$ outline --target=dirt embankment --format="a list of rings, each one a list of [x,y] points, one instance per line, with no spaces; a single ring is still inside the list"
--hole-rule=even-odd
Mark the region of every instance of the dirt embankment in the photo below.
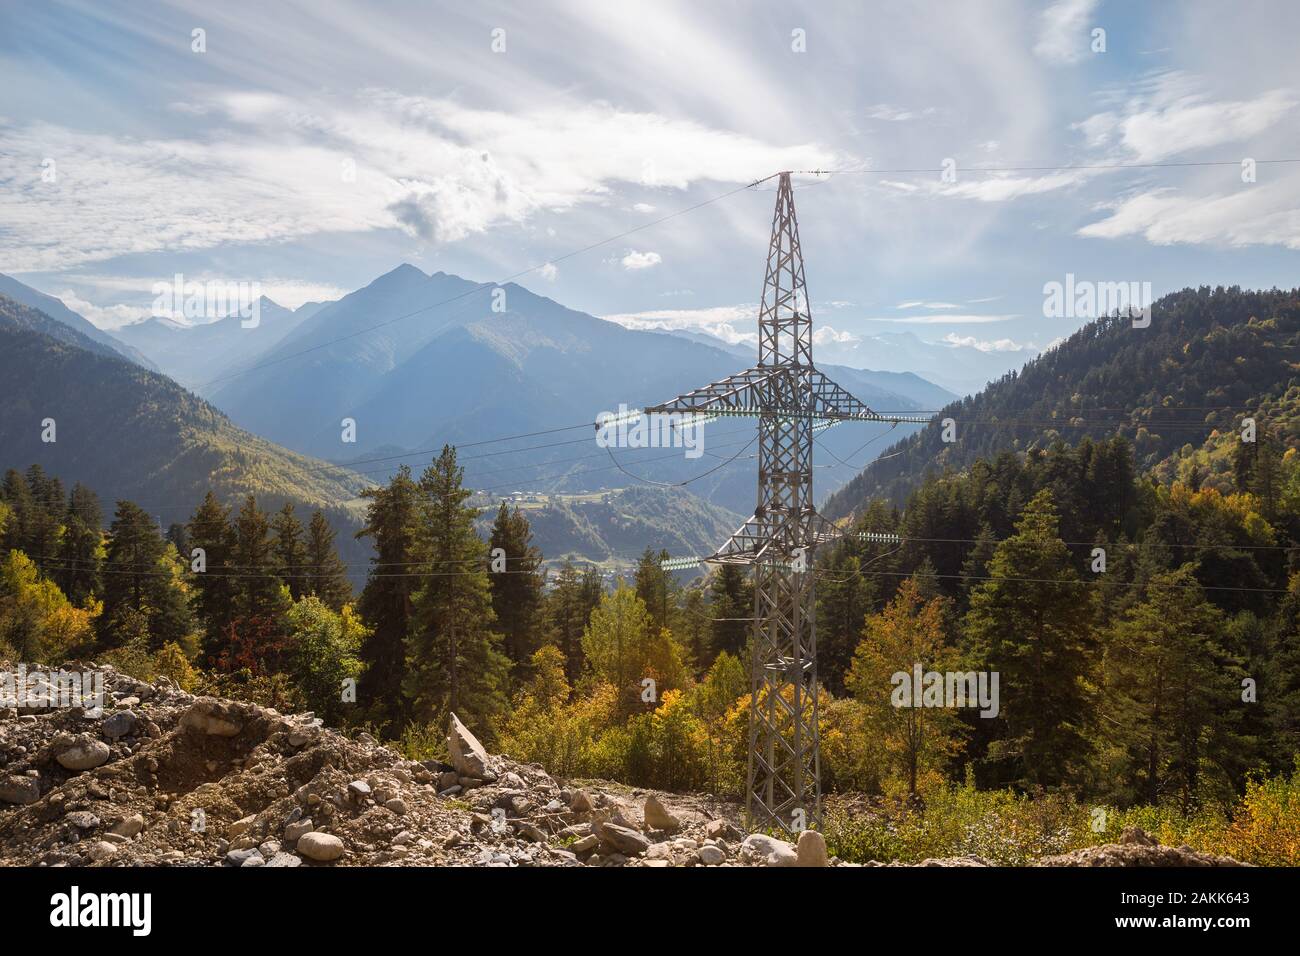
[[[453,718],[447,731],[451,764],[410,761],[363,733],[352,739],[324,726],[310,714],[286,715],[255,705],[190,695],[165,682],[143,683],[107,667],[68,665],[64,668],[102,676],[102,706],[0,706],[0,866],[430,866],[848,866],[829,857],[820,834],[805,831],[796,844],[742,831],[738,806],[702,796],[650,792],[599,781],[576,783],[553,780],[541,767],[486,753],[470,731]],[[1043,861],[1047,865],[1235,865],[1235,861],[1152,844],[1144,836]],[[985,865],[980,859],[927,860],[925,865]],[[13,665],[0,665],[0,677],[17,671]]]

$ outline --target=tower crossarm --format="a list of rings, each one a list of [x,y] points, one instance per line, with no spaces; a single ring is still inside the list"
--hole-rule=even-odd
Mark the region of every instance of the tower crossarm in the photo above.
[[[667,413],[724,415],[729,414],[758,415],[763,412],[771,391],[768,385],[785,374],[782,368],[756,366],[687,393],[665,403],[645,408],[645,414],[660,414]]]
[[[644,414],[663,414],[670,413],[715,417],[746,416],[750,417],[769,416],[793,419],[811,419],[824,425],[842,421],[905,422],[926,423],[932,416],[878,414],[816,368],[787,364],[776,366],[755,366],[666,402],[644,408]]]
[[[897,423],[902,422],[929,423],[933,416],[923,415],[902,415],[877,413],[815,367],[809,372],[811,401],[813,417],[825,421],[868,421]]]

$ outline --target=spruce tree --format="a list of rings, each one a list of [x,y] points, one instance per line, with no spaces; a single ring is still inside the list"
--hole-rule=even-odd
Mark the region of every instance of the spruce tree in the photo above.
[[[834,550],[824,566],[819,569],[816,589],[819,677],[833,694],[842,695],[845,690],[845,679],[866,618],[876,600],[873,580],[862,575],[862,562],[852,546],[841,546]]]
[[[386,486],[366,489],[361,495],[369,500],[365,525],[356,537],[372,539],[374,550],[368,579],[360,596],[357,609],[372,631],[362,645],[361,656],[367,667],[360,680],[360,697],[381,727],[387,727],[403,718],[406,709],[401,690],[406,669],[405,642],[410,631],[413,597],[418,580],[414,575],[415,534],[420,492],[408,466],[402,465]]]
[[[272,620],[287,610],[287,604],[282,598],[275,545],[271,537],[271,524],[268,515],[259,508],[254,495],[248,494],[234,521],[234,546],[231,567],[217,571],[227,574],[234,585],[236,615],[246,621],[258,620]]]
[[[570,684],[575,684],[582,674],[584,659],[581,646],[581,639],[589,614],[585,593],[583,577],[567,560],[557,574],[555,586],[545,600],[545,615],[549,641],[559,648],[565,660],[565,675]]]
[[[710,585],[711,604],[713,613],[713,626],[712,645],[715,652],[726,652],[742,660],[748,659],[745,649],[749,640],[754,609],[754,591],[745,568],[732,564],[722,564],[715,573]]]
[[[497,630],[503,635],[503,650],[510,659],[516,676],[522,676],[530,666],[533,653],[541,644],[542,632],[540,616],[543,592],[544,575],[541,571],[542,553],[531,544],[532,533],[528,520],[517,507],[511,512],[502,501],[492,527],[489,542],[489,553],[493,562],[500,554],[504,559],[504,567],[491,566],[490,583],[493,609],[497,620]]]
[[[669,555],[665,549],[657,553],[648,546],[639,558],[634,577],[636,594],[641,598],[650,614],[656,629],[673,626],[670,618],[678,588],[671,572],[665,570],[662,565]]]
[[[120,643],[118,630],[127,619],[126,610],[142,613],[148,620],[149,650],[158,650],[167,642],[183,643],[189,635],[192,619],[186,596],[181,583],[181,568],[174,551],[158,532],[154,520],[136,505],[128,501],[119,501],[109,535],[104,573],[104,608],[99,620],[101,642],[112,648]]]
[[[990,757],[1010,765],[1000,776],[1003,781],[1030,787],[1054,787],[1077,781],[1084,772],[1089,749],[1086,735],[1093,709],[1089,681],[1093,669],[1092,594],[1073,568],[1070,551],[1058,535],[1058,521],[1050,491],[1042,490],[1026,505],[1012,536],[999,544],[989,565],[989,578],[971,594],[971,606],[963,624],[968,651],[986,670],[1000,672],[1000,739],[990,749]]]
[[[1225,768],[1242,744],[1233,727],[1239,696],[1240,674],[1219,642],[1226,623],[1221,611],[1208,602],[1189,565],[1160,575],[1151,581],[1145,598],[1115,623],[1106,636],[1106,739],[1120,751],[1118,766],[1109,766],[1119,800],[1137,799],[1154,805],[1174,796],[1185,813],[1194,808],[1204,767]]]
[[[280,579],[288,588],[293,601],[298,601],[308,590],[306,585],[309,575],[306,547],[303,542],[303,528],[296,516],[293,503],[287,501],[273,520],[271,526],[274,536],[274,551]]]
[[[455,449],[448,445],[420,478],[421,499],[416,512],[415,557],[423,574],[413,600],[411,627],[405,643],[407,672],[401,687],[416,719],[441,725],[451,711],[482,735],[491,739],[494,721],[506,708],[509,661],[500,650],[501,636],[495,632],[485,545],[475,532],[474,522],[479,510],[465,503],[473,492],[463,486],[463,468],[458,465]]]
[[[201,558],[201,570],[193,571],[190,580],[194,595],[194,605],[203,630],[203,646],[209,659],[217,654],[234,618],[234,596],[236,580],[229,576],[228,569],[232,563],[235,544],[229,509],[221,504],[210,490],[191,518],[188,527],[189,551],[181,556],[192,569]],[[201,550],[198,559],[193,555],[196,549]]]
[[[352,586],[348,579],[346,567],[339,556],[335,547],[335,532],[323,512],[318,509],[313,514],[310,520],[305,554],[308,567],[307,592],[316,596],[328,607],[337,612],[352,599]]]
[[[63,592],[74,605],[81,606],[101,589],[100,567],[102,544],[101,514],[98,500],[92,491],[77,483],[70,494],[59,551],[58,570],[53,577]]]

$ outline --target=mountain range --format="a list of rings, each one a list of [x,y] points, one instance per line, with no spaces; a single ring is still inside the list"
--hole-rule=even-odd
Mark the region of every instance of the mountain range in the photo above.
[[[516,284],[477,283],[441,272],[428,275],[406,263],[300,321],[266,352],[215,373],[196,388],[242,426],[298,451],[359,466],[379,458],[395,464],[399,456],[422,457],[449,441],[467,450],[487,437],[549,433],[573,423],[566,436],[497,444],[489,454],[467,456],[467,480],[476,487],[579,492],[622,486],[641,478],[666,483],[686,481],[702,472],[699,463],[655,450],[620,449],[617,455],[600,454],[580,428],[603,412],[652,404],[733,373],[754,362],[736,350],[661,332],[632,330],[569,308]],[[954,395],[915,375],[830,367],[825,371],[872,407],[907,411],[938,407]],[[851,456],[885,430],[878,425],[832,430],[821,436],[824,491],[835,487],[853,475]],[[755,479],[752,465],[743,459],[737,468],[722,468],[691,489],[715,504],[746,514],[752,507]],[[736,450],[737,423],[725,422],[714,428],[724,460]],[[355,424],[354,433],[345,433],[345,419]],[[574,457],[584,443],[589,454]],[[386,468],[366,470],[383,477]]]
[[[68,485],[79,481],[98,493],[108,513],[117,499],[130,499],[155,516],[163,526],[186,520],[209,489],[230,503],[247,493],[255,493],[264,507],[273,508],[289,500],[310,509],[322,508],[338,521],[354,521],[359,513],[358,495],[368,481],[350,471],[283,448],[235,426],[227,416],[164,375],[130,362],[110,347],[37,310],[0,295],[0,381],[4,381],[4,401],[0,403],[0,468],[23,468],[36,463]]]
[[[324,303],[309,303],[295,310],[286,309],[263,295],[258,301],[257,324],[251,327],[237,314],[200,324],[185,324],[168,317],[155,317],[116,329],[115,336],[144,356],[178,382],[189,388],[196,388],[214,375],[214,370],[224,370],[250,360],[277,343],[320,308]]]

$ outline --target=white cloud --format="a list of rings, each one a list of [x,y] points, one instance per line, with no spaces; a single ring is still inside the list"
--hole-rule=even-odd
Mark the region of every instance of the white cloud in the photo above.
[[[912,110],[881,103],[868,108],[865,115],[870,119],[893,122],[903,122],[931,115],[936,112],[932,106],[919,111]]]
[[[960,336],[955,333],[948,333],[943,337],[942,341],[952,346],[962,348],[972,348],[984,353],[1016,352],[1037,351],[1036,346],[1032,343],[1019,343],[1009,338],[1005,338],[994,340],[981,340],[974,336]]]
[[[921,315],[902,317],[872,317],[864,319],[864,321],[889,323],[894,324],[915,324],[919,325],[934,324],[986,324],[1012,320],[1021,317],[1014,314],[994,315],[939,313],[930,315]]]
[[[1087,171],[1065,171],[1036,176],[981,172],[977,169],[963,170],[958,167],[956,183],[944,183],[937,177],[917,183],[881,179],[881,185],[903,194],[970,199],[982,202],[1003,202],[1026,196],[1051,192],[1081,183],[1088,177]]]
[[[656,207],[654,205],[642,202],[638,202],[633,205],[633,210],[640,213],[647,214],[654,212]]]
[[[1057,63],[1074,63],[1083,59],[1090,50],[1089,20],[1097,5],[1097,0],[1060,0],[1041,13],[1039,37],[1033,52],[1042,59]]]
[[[839,331],[828,325],[823,325],[815,330],[812,337],[813,345],[834,344],[853,344],[861,341],[861,336],[847,331]]]
[[[1095,114],[1075,125],[1092,148],[1119,146],[1137,163],[1158,162],[1189,151],[1248,140],[1277,126],[1297,105],[1296,95],[1290,91],[1275,88],[1249,100],[1211,100],[1202,93],[1191,90],[1192,80],[1182,73],[1159,74],[1151,83],[1151,93],[1130,99],[1122,109]]]
[[[45,271],[132,254],[211,248],[234,243],[271,243],[333,232],[350,233],[397,228],[426,241],[453,242],[502,224],[521,222],[538,212],[563,210],[603,199],[618,183],[641,183],[682,190],[704,180],[739,183],[767,170],[838,163],[841,155],[815,144],[779,146],[693,121],[595,103],[512,112],[473,109],[451,101],[366,89],[354,99],[313,102],[270,94],[226,94],[212,98],[209,121],[195,137],[145,140],[88,133],[44,123],[0,124],[0,217],[8,226],[0,235],[0,258],[11,272]],[[58,182],[41,182],[41,160],[48,156],[57,162]]]
[[[1221,243],[1229,246],[1276,245],[1300,250],[1300,178],[1292,174],[1289,180],[1268,185],[1244,185],[1236,192],[1207,196],[1196,196],[1167,189],[1157,189],[1135,195],[1116,205],[1109,217],[1078,229],[1078,236],[1112,239],[1137,235],[1156,245]]]
[[[956,304],[944,302],[927,302],[920,300],[912,300],[903,302],[894,307],[899,310],[904,310],[916,308],[924,308],[932,310],[947,309],[954,309],[959,307]]]
[[[114,329],[149,318],[152,313],[151,306],[134,306],[119,304],[100,306],[83,298],[72,290],[64,290],[56,295],[68,308],[82,316],[101,329]]]
[[[646,269],[661,264],[662,258],[659,253],[651,251],[642,252],[631,250],[619,260],[624,268],[630,271]]]
[[[686,330],[704,332],[731,344],[757,344],[756,326],[757,304],[738,304],[697,309],[669,309],[620,314],[605,314],[605,319],[633,329],[666,330]]]
[[[174,276],[142,277],[67,274],[63,278],[80,286],[119,297],[124,296],[135,301],[101,304],[104,297],[95,295],[99,302],[93,301],[80,292],[70,289],[58,293],[58,297],[71,309],[103,329],[115,329],[153,316],[154,287],[159,284],[170,285],[174,280]],[[295,309],[308,302],[333,301],[350,291],[331,284],[284,278],[202,274],[185,274],[184,281],[202,284],[216,282],[225,285],[236,283],[256,283],[261,295],[288,309]],[[175,315],[176,321],[189,322],[182,315]]]
[[[541,267],[539,271],[540,276],[548,281],[554,281],[558,274],[558,268],[552,263],[548,262]]]

